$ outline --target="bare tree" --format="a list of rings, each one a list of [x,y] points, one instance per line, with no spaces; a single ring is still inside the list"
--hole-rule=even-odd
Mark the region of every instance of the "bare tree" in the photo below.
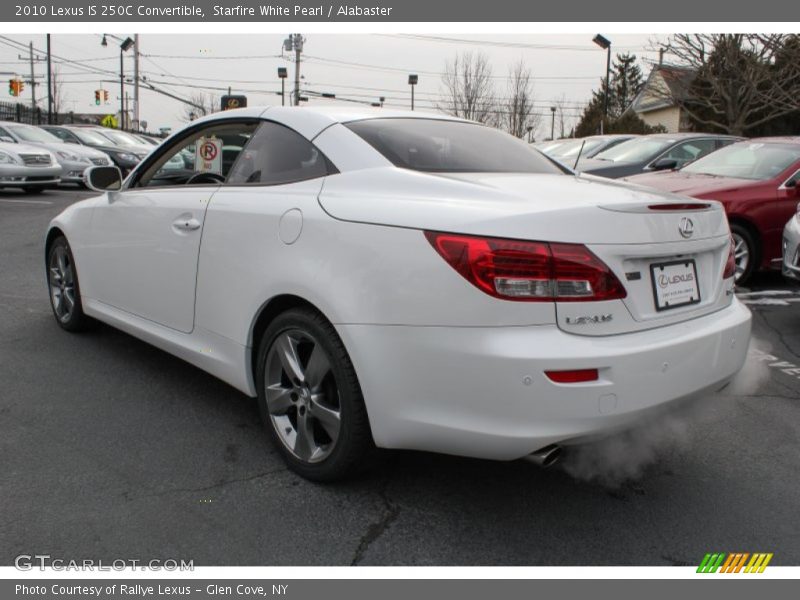
[[[196,106],[185,104],[182,106],[183,111],[180,117],[183,122],[188,122],[200,117],[210,114],[219,110],[220,104],[220,99],[219,95],[209,92],[198,91],[191,94],[187,99]]]
[[[564,138],[569,136],[568,125],[568,121],[569,117],[567,109],[567,102],[566,97],[563,93],[558,99],[553,102],[553,105],[556,109],[555,115],[558,134],[559,138]]]
[[[534,105],[535,99],[531,71],[526,67],[524,62],[520,60],[510,68],[507,83],[507,92],[508,96],[499,103],[500,108],[498,123],[511,134],[519,138],[523,138],[538,129],[541,117],[535,112]]]
[[[451,62],[446,63],[444,75],[442,75],[443,101],[437,104],[438,109],[454,116],[477,121],[483,123],[494,123],[498,112],[495,108],[495,94],[492,79],[492,70],[486,55],[482,53],[466,52],[455,56]]]
[[[795,38],[782,34],[757,35],[753,34],[676,34],[670,38],[669,48],[671,55],[677,58],[678,66],[685,70],[683,76],[670,77],[668,68],[663,71],[671,78],[664,86],[651,86],[651,93],[668,97],[698,124],[716,128],[731,134],[740,135],[767,122],[800,109],[800,66],[797,45],[786,55],[789,44]]]

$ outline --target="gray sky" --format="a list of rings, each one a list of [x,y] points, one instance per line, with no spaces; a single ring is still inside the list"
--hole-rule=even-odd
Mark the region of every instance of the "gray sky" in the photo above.
[[[389,107],[407,107],[411,104],[407,73],[417,73],[416,107],[431,110],[441,93],[441,75],[446,61],[463,51],[482,51],[489,57],[499,96],[505,94],[505,79],[510,66],[522,58],[534,74],[537,111],[545,115],[537,137],[549,136],[550,104],[563,97],[572,125],[605,72],[605,52],[593,44],[590,35],[521,35],[413,34],[405,35],[359,34],[307,34],[302,68],[304,90],[333,93],[338,97],[371,102],[384,95]],[[198,92],[223,94],[229,85],[235,93],[247,94],[249,105],[280,104],[277,67],[288,67],[287,92],[291,89],[294,73],[294,62],[280,56],[284,35],[256,35],[144,34],[140,36],[140,72],[160,88],[186,98]],[[55,34],[51,40],[55,66],[63,83],[64,111],[102,112],[94,103],[94,91],[102,85],[109,92],[110,100],[103,113],[114,113],[119,108],[119,42],[110,38],[107,47],[101,46],[102,34]],[[182,124],[184,111],[181,103],[146,90],[141,91],[141,117],[153,131],[163,126],[175,128]],[[4,87],[11,71],[27,79],[30,71],[28,62],[18,60],[18,54],[28,55],[7,40],[45,50],[45,35],[0,34],[0,72],[4,72]],[[640,59],[657,60],[657,52],[649,51],[653,34],[632,35],[603,32],[612,42],[613,52],[634,52]],[[37,87],[38,105],[46,107],[45,84]],[[133,75],[133,57],[125,56],[125,75]],[[46,73],[44,61],[35,63],[38,76]],[[340,101],[310,98],[310,104]],[[21,100],[30,102],[30,90],[27,86]],[[651,65],[641,62],[645,76]]]

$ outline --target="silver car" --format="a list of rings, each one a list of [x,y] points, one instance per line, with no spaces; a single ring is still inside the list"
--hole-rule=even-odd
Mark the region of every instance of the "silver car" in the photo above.
[[[18,123],[3,123],[0,127],[0,140],[10,142],[27,144],[45,148],[54,154],[58,162],[63,168],[61,176],[61,183],[67,183],[82,184],[84,171],[91,166],[109,166],[113,164],[110,158],[103,152],[87,147],[68,144],[50,133],[36,126]]]
[[[800,281],[800,204],[798,204],[797,212],[789,221],[784,228],[783,239],[783,249],[782,272],[784,276]]]
[[[0,141],[0,188],[10,187],[21,188],[28,193],[39,193],[48,187],[52,187],[60,182],[62,168],[53,153],[42,147],[24,144],[4,142]]]

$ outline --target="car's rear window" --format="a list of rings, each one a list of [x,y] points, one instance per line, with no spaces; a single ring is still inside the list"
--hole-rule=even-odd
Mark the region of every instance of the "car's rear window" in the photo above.
[[[420,171],[461,173],[472,172],[515,173],[562,173],[566,172],[521,140],[495,129],[481,125],[456,121],[422,118],[387,118],[363,120],[344,124],[367,142],[397,167]]]

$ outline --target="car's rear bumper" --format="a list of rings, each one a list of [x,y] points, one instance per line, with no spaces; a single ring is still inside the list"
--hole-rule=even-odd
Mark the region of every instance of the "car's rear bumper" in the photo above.
[[[414,449],[493,459],[517,459],[552,443],[574,443],[632,425],[644,415],[661,410],[668,404],[719,388],[736,374],[745,362],[752,320],[749,310],[735,299],[730,306],[718,312],[683,323],[635,333],[602,337],[570,335],[553,326],[509,327],[432,327],[341,325],[337,327],[353,359],[362,386],[376,443],[381,447]],[[546,378],[545,370],[599,368],[600,381],[580,384],[557,384]]]
[[[787,224],[784,229],[783,238],[783,248],[782,271],[783,275],[796,280],[800,280],[800,219],[795,215]]]

